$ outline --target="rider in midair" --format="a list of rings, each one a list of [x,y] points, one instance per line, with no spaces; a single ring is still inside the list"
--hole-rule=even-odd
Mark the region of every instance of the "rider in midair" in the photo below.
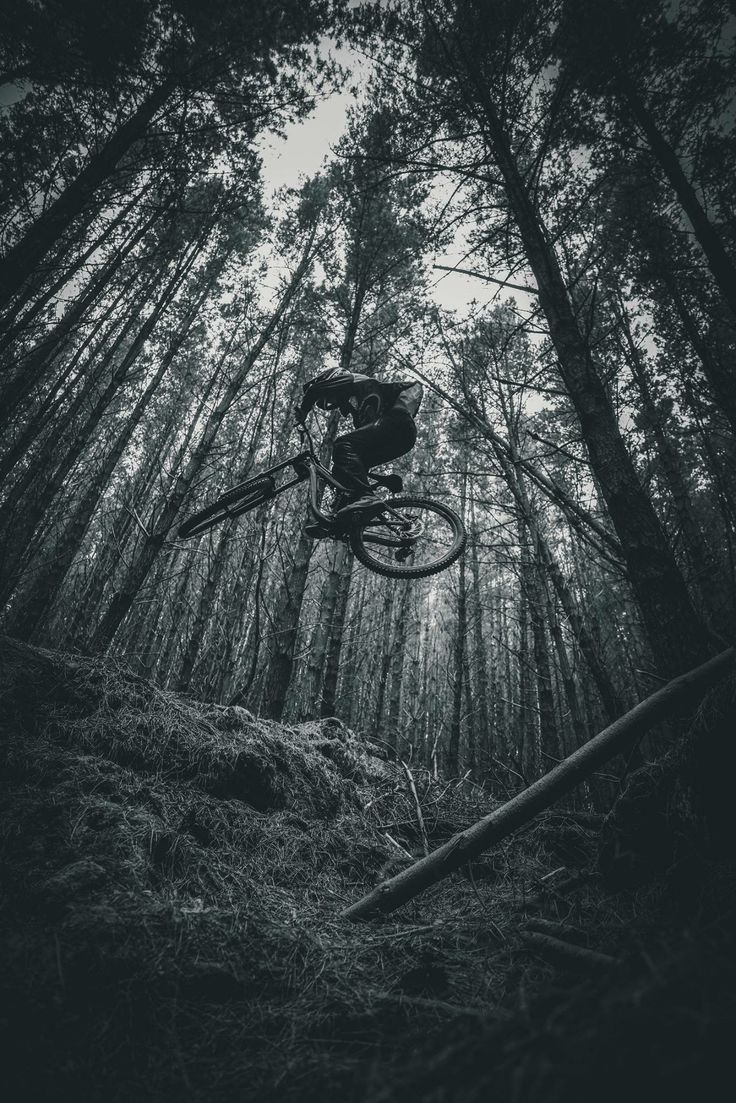
[[[394,378],[384,381],[369,376],[332,368],[316,376],[304,386],[304,396],[296,411],[297,420],[302,421],[314,405],[324,410],[338,410],[342,416],[352,416],[354,430],[336,438],[333,449],[333,475],[346,488],[347,494],[338,496],[334,508],[338,520],[347,520],[356,511],[374,506],[377,500],[370,490],[368,475],[369,469],[408,453],[415,444],[417,433],[414,419],[421,403],[423,392],[421,383],[408,379]]]

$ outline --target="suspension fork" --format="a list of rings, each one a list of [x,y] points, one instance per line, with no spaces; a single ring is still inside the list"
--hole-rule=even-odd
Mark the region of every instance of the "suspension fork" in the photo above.
[[[306,453],[302,470],[306,469],[306,473],[309,478],[309,508],[314,517],[324,525],[331,525],[331,519],[320,508],[318,494],[319,481],[330,485],[334,490],[342,491],[346,489],[323,465],[312,456]]]
[[[328,484],[339,492],[346,489],[317,459],[311,450],[305,451],[264,471],[263,475],[272,476],[288,467],[292,468],[294,472],[294,477],[281,484],[275,493],[280,494],[306,480],[309,481],[308,503],[311,512],[318,521],[325,525],[329,525],[331,520],[319,507],[318,489],[320,481]]]

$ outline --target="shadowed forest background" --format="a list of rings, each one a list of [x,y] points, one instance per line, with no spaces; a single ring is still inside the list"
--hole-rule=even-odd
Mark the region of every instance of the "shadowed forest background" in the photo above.
[[[734,91],[736,9],[732,0],[404,0],[393,3],[106,0],[10,0],[0,50],[0,362],[0,629],[8,638],[5,720],[14,732],[7,786],[20,795],[6,837],[64,838],[66,868],[91,859],[53,817],[66,800],[58,781],[104,793],[94,756],[118,763],[117,805],[142,799],[126,773],[206,778],[207,801],[243,800],[252,812],[328,819],[350,805],[355,854],[330,836],[342,882],[324,890],[347,903],[389,862],[411,860],[528,787],[643,699],[732,645],[736,610],[736,167]],[[466,554],[445,572],[419,582],[379,578],[355,563],[347,544],[310,539],[304,488],[193,541],[176,538],[181,520],[233,485],[300,450],[293,414],[308,379],[328,367],[423,382],[416,448],[395,465],[409,491],[451,505],[469,530]],[[697,747],[681,721],[660,725],[578,786],[544,836],[524,837],[529,892],[562,868],[594,869],[602,824],[631,775],[647,778],[633,834],[646,853],[616,906],[624,935],[602,948],[616,958],[664,923],[650,880],[683,854],[659,830],[672,815],[699,863],[688,916],[732,916],[732,874],[701,874],[727,853],[721,736],[733,725],[733,692],[722,690]],[[218,831],[182,795],[149,800],[162,823],[131,826],[169,906],[184,882],[184,835],[206,849]],[[190,1067],[158,1090],[205,1098],[344,1098],[363,1068],[328,1051],[313,1080],[280,1081],[264,1056],[252,1097],[229,1082],[200,1084]],[[350,103],[319,172],[274,190],[266,168],[280,139],[338,94]],[[515,1099],[553,1099],[575,1090],[534,1051]],[[376,1032],[399,1036],[407,1024],[391,1018],[367,1030],[379,1053],[365,1099],[398,1099],[400,1054],[383,1074]],[[207,758],[239,725],[246,724],[248,753],[226,784]],[[72,903],[111,874],[99,854],[93,862],[37,912],[54,918],[64,892]],[[296,848],[273,856],[287,887],[322,870]],[[424,1015],[459,1023],[446,989],[412,991]],[[53,865],[40,844],[8,867],[24,886]],[[434,908],[483,905],[472,873]],[[444,1087],[413,1080],[403,1098],[456,1099],[451,1071]],[[19,966],[13,995],[64,973],[57,953],[32,983]],[[235,892],[231,873],[215,888],[199,883],[188,916],[207,911],[207,892]],[[369,823],[368,810],[387,786],[401,806]],[[13,1029],[43,1034],[36,995]],[[326,414],[316,424],[325,461],[340,426]],[[432,940],[400,968],[439,969]],[[569,1010],[571,1034],[597,998],[586,990]],[[590,927],[606,926],[605,897],[588,897]],[[496,1002],[525,990],[515,963]],[[214,967],[216,1005],[239,1003]],[[98,1038],[100,1053],[97,1088],[116,1061]],[[261,855],[252,878],[273,888],[273,870]],[[27,749],[38,736],[51,756],[43,767]],[[498,864],[484,872],[517,899]],[[407,1034],[415,1047],[429,1028],[421,1017]],[[489,1087],[468,1072],[468,1101]],[[722,1021],[718,991],[702,1021]],[[349,984],[333,979],[332,997],[349,1002]],[[296,970],[295,949],[272,949]],[[714,939],[714,975],[727,953]],[[232,842],[233,871],[248,839]],[[477,937],[462,968],[476,970]],[[64,1068],[62,1041],[47,1067]],[[420,811],[435,808],[428,839]],[[181,998],[209,1001],[194,984]]]

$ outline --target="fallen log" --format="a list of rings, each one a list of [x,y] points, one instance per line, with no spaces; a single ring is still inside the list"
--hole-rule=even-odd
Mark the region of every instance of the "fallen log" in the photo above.
[[[560,964],[570,968],[584,971],[591,970],[609,970],[618,963],[617,959],[607,954],[585,948],[542,933],[528,931],[522,933],[521,937],[524,944],[555,964]]]
[[[555,922],[539,916],[525,921],[522,930],[543,934],[567,942],[583,946],[588,946],[588,936],[584,930],[564,922]]]
[[[542,885],[542,891],[523,899],[517,906],[521,910],[540,906],[551,897],[562,900],[569,895],[591,883],[595,883],[601,878],[598,870],[584,870],[572,874],[560,881]]]
[[[470,827],[452,837],[447,843],[381,884],[341,913],[342,917],[354,920],[369,918],[390,912],[416,896],[528,822],[585,779],[606,761],[625,750],[659,721],[688,713],[711,686],[723,678],[734,665],[735,648],[729,648],[704,664],[672,680],[595,736],[537,781],[499,808]]]

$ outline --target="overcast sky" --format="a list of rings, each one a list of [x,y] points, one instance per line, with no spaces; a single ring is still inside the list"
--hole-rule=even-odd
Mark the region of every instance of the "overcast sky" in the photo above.
[[[336,93],[320,101],[309,118],[287,126],[285,139],[269,135],[262,145],[263,171],[267,189],[271,193],[281,186],[297,186],[301,178],[316,173],[330,155],[331,150],[342,134],[346,124],[346,113],[353,100],[349,93]],[[479,280],[456,273],[434,272],[433,297],[441,306],[466,312],[474,299],[481,303],[490,302],[498,292],[498,288]],[[458,242],[455,251],[448,249],[435,259],[438,263],[463,265],[462,243]],[[516,302],[525,309],[530,305],[530,296],[515,292]],[[473,268],[473,260],[465,262],[465,266]],[[501,279],[507,274],[499,271],[496,276]],[[508,298],[508,293],[502,291],[499,297]]]
[[[336,92],[320,100],[312,114],[307,118],[285,127],[286,138],[268,135],[260,145],[266,189],[272,194],[282,186],[296,187],[301,179],[317,172],[331,155],[331,149],[345,130],[347,111],[354,99],[349,92]],[[433,297],[439,306],[467,313],[474,299],[480,304],[490,302],[498,293],[498,287],[458,273],[434,272]],[[8,84],[0,86],[0,107],[9,105],[22,98],[26,90],[22,85]],[[455,249],[448,249],[434,259],[443,264],[463,264],[463,245],[459,240]],[[516,303],[524,310],[530,305],[530,297],[515,292]],[[497,278],[503,278],[507,273],[496,272]],[[508,298],[508,292],[501,292],[499,297]],[[472,260],[464,265],[473,268]],[[340,59],[344,64],[347,59],[342,55]]]

